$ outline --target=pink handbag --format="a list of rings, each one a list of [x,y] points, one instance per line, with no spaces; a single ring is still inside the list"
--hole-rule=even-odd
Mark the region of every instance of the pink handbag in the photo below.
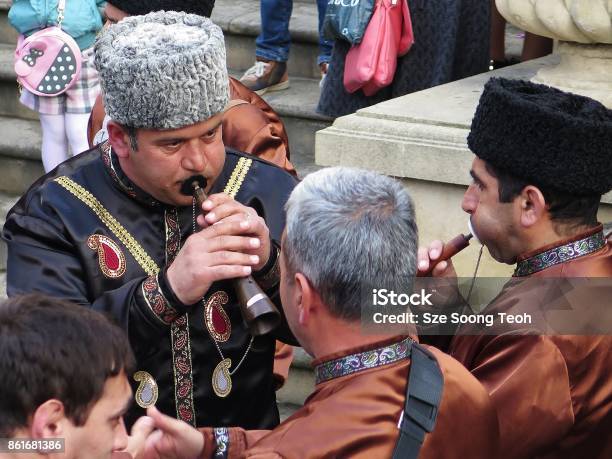
[[[77,80],[80,74],[82,56],[78,45],[72,37],[61,30],[65,0],[60,0],[58,6],[58,26],[48,27],[32,34],[27,38],[21,35],[18,40],[14,58],[14,67],[19,84],[36,95],[52,97],[61,94],[71,87]]]
[[[372,17],[367,27],[362,41],[359,45],[351,47],[345,59],[344,85],[347,91],[352,93],[361,88],[367,97],[375,94],[378,90],[388,85],[392,82],[397,65],[397,57],[406,54],[414,42],[411,20],[407,0],[378,0]]]

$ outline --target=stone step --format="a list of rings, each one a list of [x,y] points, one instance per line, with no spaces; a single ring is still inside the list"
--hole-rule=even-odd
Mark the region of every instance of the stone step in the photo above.
[[[279,408],[280,421],[282,422],[290,416],[302,406],[298,405],[295,405],[290,403],[282,402],[277,400],[278,410]]]
[[[13,61],[14,45],[6,44],[0,44],[0,116],[16,117],[35,120],[38,119],[37,113],[30,110],[24,106],[19,101],[19,91],[13,65]]]
[[[285,125],[289,139],[291,160],[301,178],[321,167],[315,165],[314,157],[315,145],[315,132],[331,125],[332,119],[319,115],[315,111],[319,96],[318,80],[294,77],[290,77],[290,87],[286,90],[268,93],[262,96],[280,116]]]
[[[22,194],[30,185],[34,181],[44,173],[40,157],[40,148],[41,142],[40,125],[38,121],[0,116],[0,168],[3,172],[3,178],[0,182],[0,192],[18,195]]]
[[[290,369],[289,376],[285,384],[277,393],[277,400],[282,403],[293,405],[301,406],[310,393],[314,390],[314,375],[310,363],[312,360],[301,347],[294,347],[294,358]]]
[[[11,4],[11,0],[0,0],[0,43],[8,43],[13,44],[17,42],[18,32],[9,24],[7,15]]]
[[[2,300],[6,298],[6,274],[4,271],[0,271],[0,300]]]
[[[4,225],[4,221],[8,212],[15,204],[19,198],[17,195],[4,193],[0,193],[0,233]],[[0,237],[0,299],[5,293],[4,287],[5,287],[3,274],[6,269],[6,245]]]
[[[7,213],[17,201],[19,197],[12,194],[0,193],[0,232],[2,231]],[[6,249],[6,245],[0,237],[0,300],[6,297],[6,260],[7,254]]]

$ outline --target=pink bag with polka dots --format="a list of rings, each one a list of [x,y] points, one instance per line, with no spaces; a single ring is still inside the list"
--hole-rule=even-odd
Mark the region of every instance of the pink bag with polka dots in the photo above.
[[[81,51],[75,40],[69,35],[61,30],[61,21],[63,17],[63,8],[65,1],[60,0],[58,7],[58,26],[54,26],[43,29],[27,37],[20,35],[15,53],[14,67],[18,83],[29,91],[40,96],[56,96],[66,91],[77,81],[81,68]]]

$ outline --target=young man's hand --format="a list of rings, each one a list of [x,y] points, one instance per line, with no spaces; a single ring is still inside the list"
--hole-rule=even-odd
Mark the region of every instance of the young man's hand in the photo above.
[[[112,455],[112,459],[142,459],[147,438],[153,431],[155,427],[155,424],[153,419],[147,416],[141,416],[134,424],[128,439],[127,447],[121,451],[114,451]]]
[[[200,457],[204,448],[204,436],[196,429],[184,422],[160,413],[154,406],[147,409],[147,417],[153,419],[155,430],[147,437],[144,447],[143,459],[195,459]]]

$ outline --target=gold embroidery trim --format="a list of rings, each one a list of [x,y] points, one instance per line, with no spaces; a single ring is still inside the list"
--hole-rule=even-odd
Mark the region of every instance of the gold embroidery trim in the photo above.
[[[157,384],[154,378],[146,371],[137,371],[133,376],[134,380],[139,383],[135,396],[135,400],[140,407],[145,409],[151,406],[154,406],[158,399],[159,392]],[[146,401],[143,396],[147,388],[150,393],[150,396]]]
[[[231,175],[229,179],[223,191],[234,199],[240,189],[245,178],[254,160],[245,157],[241,157],[238,162]]]
[[[172,323],[171,328],[171,344],[173,364],[173,371],[175,395],[175,405],[177,418],[195,427],[196,425],[196,417],[193,399],[193,371],[189,329],[189,318],[187,313]],[[188,378],[188,392],[185,396],[181,396],[179,392],[179,381],[182,377],[178,375],[177,360],[175,352],[176,342],[176,336],[180,331],[184,331],[186,340],[186,348],[184,352],[185,361],[188,366],[189,370],[183,378]],[[189,414],[191,415],[191,419],[186,418],[180,410],[182,408],[187,409]],[[187,404],[180,404],[180,401],[187,399]],[[183,348],[179,352],[183,353]]]
[[[160,270],[154,260],[148,255],[144,249],[123,226],[104,207],[96,197],[83,187],[67,177],[63,176],[55,179],[56,182],[88,206],[100,219],[107,227],[122,243],[145,272],[149,275],[156,275]]]

